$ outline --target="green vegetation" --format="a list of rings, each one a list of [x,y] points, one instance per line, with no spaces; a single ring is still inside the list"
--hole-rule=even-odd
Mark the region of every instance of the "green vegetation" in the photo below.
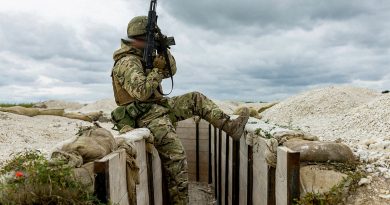
[[[12,103],[0,103],[0,107],[8,107],[19,106],[29,108],[34,107],[32,106],[36,103],[22,103],[18,104]]]
[[[264,138],[269,139],[273,138],[272,134],[270,132],[276,128],[277,127],[272,127],[270,131],[269,132],[260,128],[258,128],[255,130],[255,134]]]
[[[331,163],[330,165],[336,170],[344,173],[348,175],[341,183],[331,188],[332,189],[328,192],[320,194],[321,193],[308,193],[295,203],[298,205],[331,205],[344,204],[344,200],[345,200],[347,196],[355,192],[358,187],[358,183],[360,179],[367,175],[363,172],[356,170],[356,164]]]
[[[0,171],[0,204],[60,204],[64,205],[77,204],[86,205],[99,204],[98,200],[88,190],[89,185],[85,185],[76,180],[70,167],[62,165],[60,161],[54,162],[50,162],[39,152],[29,152],[19,153],[6,163]]]

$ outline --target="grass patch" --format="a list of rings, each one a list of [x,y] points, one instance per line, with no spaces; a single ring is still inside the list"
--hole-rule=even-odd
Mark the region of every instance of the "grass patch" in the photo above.
[[[87,190],[89,185],[85,185],[74,178],[72,168],[64,165],[59,161],[54,163],[47,160],[43,155],[38,152],[27,151],[27,152],[16,154],[14,158],[6,162],[5,166],[0,171],[0,204],[8,205],[19,204],[58,204],[65,205],[76,204],[85,205],[100,204],[94,195]]]
[[[266,139],[270,139],[273,138],[272,133],[271,135],[271,131],[275,129],[277,127],[272,127],[270,131],[267,131],[260,128],[257,128],[254,133],[257,135],[262,137]]]
[[[8,107],[19,106],[27,108],[29,108],[34,107],[32,106],[36,103],[18,103],[20,104],[12,103],[0,103],[0,107]]]
[[[334,163],[330,164],[335,170],[339,171],[348,175],[341,183],[332,187],[330,191],[322,194],[318,193],[308,193],[295,203],[298,205],[331,205],[344,204],[346,197],[357,191],[358,183],[361,178],[366,177],[366,173],[357,170],[356,164],[346,164],[342,165],[341,163]]]

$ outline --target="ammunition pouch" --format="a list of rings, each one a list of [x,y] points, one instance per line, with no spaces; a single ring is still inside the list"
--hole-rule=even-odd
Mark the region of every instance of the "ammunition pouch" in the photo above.
[[[136,128],[136,122],[138,118],[151,109],[153,103],[143,103],[135,101],[127,105],[117,107],[116,109],[111,112],[111,118],[114,125],[113,129],[118,131],[122,129],[123,127],[127,125],[133,128]]]

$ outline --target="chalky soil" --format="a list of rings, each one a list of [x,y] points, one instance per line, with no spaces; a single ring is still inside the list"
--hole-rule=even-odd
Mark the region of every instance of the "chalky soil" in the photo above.
[[[212,187],[206,183],[194,182],[190,182],[189,185],[189,199],[190,205],[211,205],[216,204],[216,201],[215,201]]]

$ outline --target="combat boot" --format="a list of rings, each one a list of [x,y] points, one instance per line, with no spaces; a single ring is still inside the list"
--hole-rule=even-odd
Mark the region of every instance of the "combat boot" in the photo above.
[[[248,108],[244,108],[241,112],[239,117],[233,120],[229,119],[224,119],[220,121],[220,126],[217,126],[220,128],[235,140],[239,140],[242,135],[244,132],[245,126],[249,118],[249,112],[250,112]]]

